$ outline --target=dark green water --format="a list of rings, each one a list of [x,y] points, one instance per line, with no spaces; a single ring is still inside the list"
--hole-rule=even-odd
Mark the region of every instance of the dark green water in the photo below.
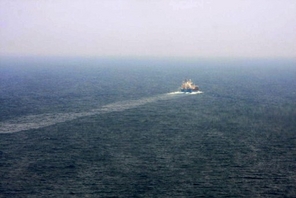
[[[202,197],[296,197],[296,62],[291,60],[217,60],[175,61],[161,60],[129,60],[35,59],[13,60],[3,59],[0,63],[0,196],[5,197]],[[204,93],[195,95],[167,94],[177,90],[184,78],[191,78]]]

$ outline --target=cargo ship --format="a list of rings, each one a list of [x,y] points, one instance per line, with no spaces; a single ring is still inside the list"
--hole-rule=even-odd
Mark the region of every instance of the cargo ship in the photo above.
[[[199,87],[192,82],[191,79],[187,80],[189,79],[185,79],[182,84],[181,88],[181,92],[188,93],[197,92],[199,91]]]

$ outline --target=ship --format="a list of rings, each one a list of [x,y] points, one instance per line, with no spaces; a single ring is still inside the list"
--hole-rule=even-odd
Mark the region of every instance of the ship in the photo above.
[[[191,79],[185,79],[182,84],[181,86],[181,90],[179,91],[186,93],[198,92],[199,91],[199,87],[192,82]]]

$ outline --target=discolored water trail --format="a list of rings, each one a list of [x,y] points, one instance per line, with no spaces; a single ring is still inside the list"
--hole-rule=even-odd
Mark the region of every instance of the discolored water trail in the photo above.
[[[21,117],[3,122],[0,122],[0,133],[14,133],[26,130],[35,129],[45,127],[59,123],[70,121],[78,118],[95,115],[105,113],[123,111],[129,109],[135,108],[139,106],[158,101],[171,99],[181,95],[180,92],[173,92],[144,98],[136,100],[130,100],[117,102],[106,105],[96,109],[92,109],[89,111],[80,112],[58,113],[47,114],[31,115]]]

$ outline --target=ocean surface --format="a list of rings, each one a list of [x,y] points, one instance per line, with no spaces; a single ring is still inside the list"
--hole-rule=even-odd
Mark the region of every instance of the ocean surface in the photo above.
[[[92,59],[70,58],[32,58],[1,58],[0,63],[0,197],[296,197],[296,60],[271,60],[255,59],[222,60],[148,59]],[[181,94],[177,91],[185,78],[189,78],[200,87],[201,92],[197,94]]]

